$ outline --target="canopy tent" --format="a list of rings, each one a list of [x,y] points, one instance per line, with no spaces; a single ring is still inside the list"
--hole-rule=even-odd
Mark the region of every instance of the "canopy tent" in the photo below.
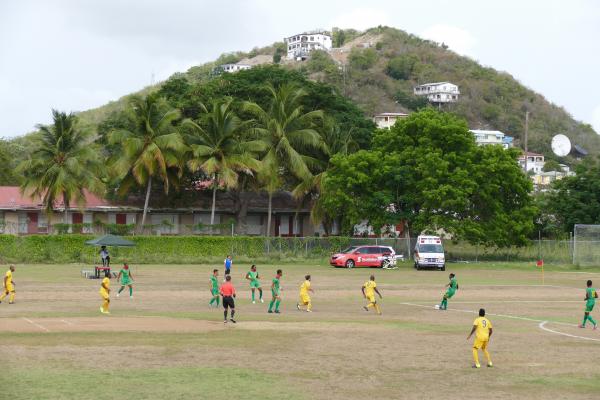
[[[99,237],[95,239],[86,241],[85,243],[86,245],[99,246],[126,247],[132,247],[136,245],[134,242],[124,239],[122,237],[110,234],[106,234],[106,235]]]

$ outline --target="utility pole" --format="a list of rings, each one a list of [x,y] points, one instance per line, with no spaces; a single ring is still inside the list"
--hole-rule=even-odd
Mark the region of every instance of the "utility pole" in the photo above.
[[[528,172],[528,133],[529,115],[529,111],[526,111],[525,116],[525,128],[524,137],[525,157],[525,161],[524,166],[526,175]]]

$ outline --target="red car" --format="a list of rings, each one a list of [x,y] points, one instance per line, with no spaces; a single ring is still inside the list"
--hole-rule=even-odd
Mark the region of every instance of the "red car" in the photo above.
[[[395,252],[393,248],[388,246],[368,245],[362,246],[352,246],[339,253],[333,254],[330,259],[330,265],[337,267],[345,267],[349,268],[365,266],[366,267],[382,267],[384,259],[387,259],[392,265],[396,264]]]

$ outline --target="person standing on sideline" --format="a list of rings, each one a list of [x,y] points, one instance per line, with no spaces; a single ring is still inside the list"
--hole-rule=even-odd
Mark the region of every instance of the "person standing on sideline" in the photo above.
[[[598,295],[596,291],[592,286],[592,281],[588,280],[587,282],[586,295],[584,300],[586,301],[586,305],[583,322],[579,327],[584,329],[588,319],[593,325],[593,330],[597,329],[597,325],[596,321],[592,318],[590,314],[593,309],[595,305],[596,298],[598,298]]]
[[[311,308],[312,306],[311,300],[309,292],[315,293],[311,286],[311,278],[310,274],[305,276],[305,281],[301,284],[299,298],[300,296],[300,302],[296,304],[299,311],[302,306],[306,306],[306,312],[312,312]]]
[[[106,246],[102,245],[104,246],[101,246],[100,254],[102,262],[102,266],[110,268],[110,256]]]
[[[281,301],[281,292],[280,281],[282,274],[282,270],[278,269],[275,277],[272,281],[271,289],[272,293],[272,299],[269,305],[268,313],[273,313],[273,305],[275,305],[275,309],[274,313],[280,313],[279,309]]]
[[[219,307],[220,297],[219,293],[218,274],[218,269],[214,269],[209,282],[209,289],[211,293],[212,297],[209,303],[209,307],[213,306],[213,304],[216,304],[215,307]]]
[[[123,267],[120,271],[117,277],[117,280],[120,280],[121,288],[118,290],[117,297],[119,297],[121,292],[124,290],[125,286],[128,286],[130,299],[134,298],[133,297],[133,288],[132,290],[133,277],[131,272],[127,263],[125,263]]]
[[[231,309],[231,316],[230,320],[232,323],[236,323],[234,318],[235,314],[235,306],[234,299],[236,296],[236,292],[234,287],[231,281],[231,276],[227,275],[225,279],[227,281],[220,287],[220,293],[223,298],[224,318],[224,323],[227,323],[228,309]]]
[[[262,304],[264,302],[263,297],[263,291],[261,287],[259,279],[260,279],[256,266],[253,264],[250,269],[245,278],[250,281],[251,295],[253,305],[256,303],[255,298],[255,290],[259,290],[259,299]]]
[[[225,270],[224,275],[224,282],[227,275],[230,275],[232,264],[233,263],[231,255],[227,255],[226,259],[224,261],[224,266]]]
[[[491,321],[485,317],[485,309],[479,309],[479,317],[474,320],[472,329],[467,339],[468,341],[475,332],[476,337],[473,346],[473,353],[474,363],[473,368],[480,368],[478,353],[479,349],[483,350],[485,356],[488,362],[487,367],[492,367],[493,366],[489,352],[487,350],[488,344],[493,332]]]
[[[3,286],[4,290],[0,298],[0,303],[9,294],[9,304],[14,304],[15,294],[15,284],[12,277],[15,270],[15,266],[10,264],[8,271],[7,271],[3,280]]]
[[[109,310],[110,296],[110,272],[106,271],[105,276],[102,281],[100,290],[99,292],[103,300],[103,304],[100,309],[101,313],[106,314],[110,314]]]
[[[381,315],[382,313],[380,308],[376,301],[375,293],[377,293],[381,300],[382,296],[381,293],[378,291],[376,282],[375,281],[375,276],[371,274],[370,280],[364,283],[361,289],[363,296],[368,302],[367,306],[363,307],[365,311],[369,311],[369,308],[373,307],[376,311],[378,315]]]

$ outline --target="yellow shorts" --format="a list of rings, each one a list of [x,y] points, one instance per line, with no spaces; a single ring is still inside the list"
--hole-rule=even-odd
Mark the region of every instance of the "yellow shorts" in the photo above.
[[[100,296],[105,300],[108,300],[109,298],[109,294],[105,292],[100,292]]]
[[[473,348],[478,350],[481,349],[485,350],[486,349],[488,344],[488,340],[482,340],[476,339],[473,345]]]
[[[376,302],[375,297],[376,296],[367,296],[367,301],[371,303],[375,303]]]
[[[6,285],[5,291],[8,292],[14,292],[15,290],[14,291],[14,286],[10,285],[8,285],[7,287]]]
[[[310,296],[306,295],[301,295],[300,297],[301,303],[306,304],[310,303],[311,301],[311,300]]]

